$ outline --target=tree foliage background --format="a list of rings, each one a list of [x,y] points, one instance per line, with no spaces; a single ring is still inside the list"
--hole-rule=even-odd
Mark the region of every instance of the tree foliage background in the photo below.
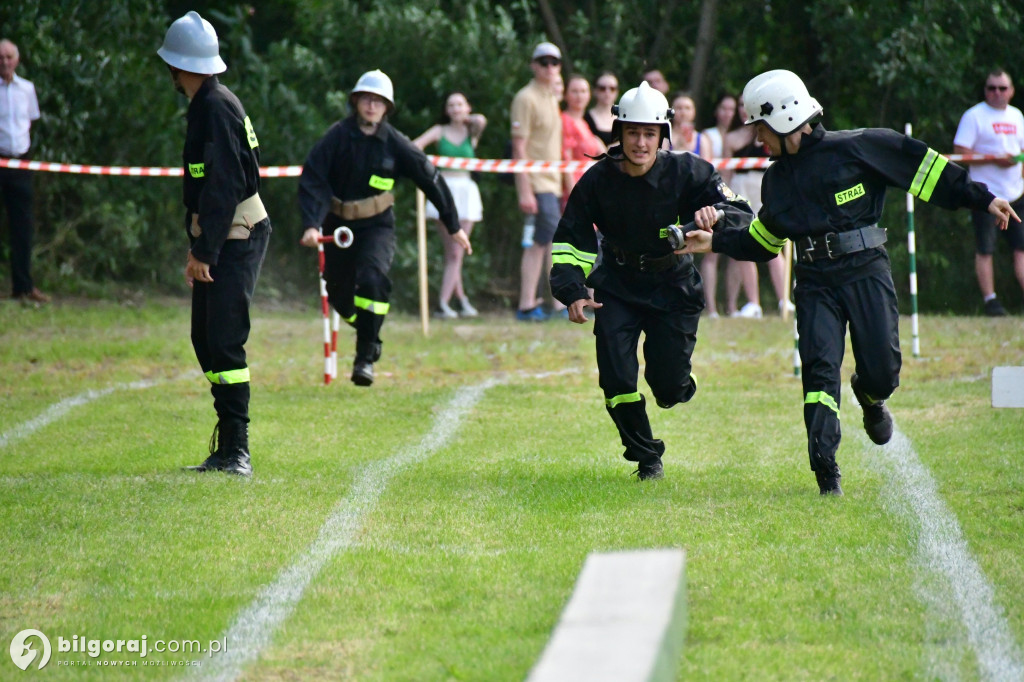
[[[172,91],[166,69],[155,53],[171,21],[194,8],[216,26],[229,70],[221,79],[240,96],[260,136],[263,165],[301,165],[309,148],[334,120],[345,115],[348,90],[364,70],[381,67],[395,82],[398,109],[392,123],[413,138],[437,119],[445,91],[462,88],[489,121],[478,155],[500,158],[508,138],[508,108],[513,94],[529,80],[528,57],[534,43],[547,38],[561,44],[568,70],[594,77],[601,69],[616,71],[625,89],[636,84],[644,67],[659,66],[673,85],[687,87],[695,94],[703,125],[711,125],[711,102],[719,92],[738,92],[749,78],[768,68],[789,68],[801,75],[824,108],[827,128],[914,125],[914,135],[947,153],[961,113],[980,99],[984,74],[1000,65],[1016,77],[1015,65],[1024,63],[1024,45],[1016,34],[1022,20],[1021,3],[1009,0],[909,0],[905,2],[820,0],[810,3],[751,0],[680,2],[676,0],[511,0],[404,0],[387,4],[358,0],[282,0],[244,3],[137,0],[9,0],[0,6],[0,33],[18,43],[21,53],[19,74],[35,82],[44,116],[33,127],[34,159],[102,165],[179,166],[187,101]],[[135,292],[180,291],[185,244],[179,179],[36,174],[36,280],[58,293],[121,297]],[[917,218],[922,310],[968,312],[979,307],[973,271],[973,240],[966,212],[950,214],[919,204]],[[466,276],[484,306],[511,306],[517,289],[520,221],[512,188],[487,175],[481,181],[486,217],[473,237],[477,251],[466,263]],[[314,256],[296,244],[300,232],[295,179],[265,179],[262,191],[275,229],[259,295],[278,299],[316,295]],[[398,200],[400,247],[393,273],[397,307],[413,310],[416,299],[413,189],[400,185]],[[907,305],[904,195],[893,191],[885,215],[895,276]],[[997,289],[1012,306],[1022,304],[1002,244],[997,255]],[[431,233],[431,283],[439,280],[441,249]],[[5,256],[0,273],[9,279]]]

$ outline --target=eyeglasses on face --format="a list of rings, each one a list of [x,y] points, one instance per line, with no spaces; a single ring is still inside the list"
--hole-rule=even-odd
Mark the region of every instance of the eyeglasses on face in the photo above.
[[[1003,85],[987,85],[985,90],[992,91],[997,91],[1004,92],[1009,90],[1009,86]]]
[[[595,89],[602,91],[615,91],[618,89],[616,85],[601,84],[597,84]]]
[[[561,65],[561,61],[559,59],[552,57],[540,57],[535,61],[542,67],[549,67]]]

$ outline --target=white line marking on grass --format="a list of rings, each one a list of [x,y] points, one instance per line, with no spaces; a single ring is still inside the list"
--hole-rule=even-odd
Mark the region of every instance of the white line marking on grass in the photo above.
[[[893,475],[885,477],[892,484],[889,492],[896,506],[902,507],[918,529],[918,559],[928,570],[945,578],[961,620],[967,631],[967,638],[976,655],[981,679],[1003,682],[1024,680],[1024,668],[1020,652],[1000,607],[996,602],[994,590],[972,555],[956,517],[940,498],[935,481],[925,466],[921,463],[908,438],[896,428],[891,442],[885,447],[868,446],[872,457]],[[944,595],[935,594],[926,598],[926,603],[934,603]],[[930,661],[933,667],[947,667],[936,661]],[[953,612],[952,604],[942,611]]]
[[[459,388],[446,409],[439,414],[432,429],[421,442],[388,458],[365,467],[345,498],[339,502],[320,530],[316,539],[292,565],[286,568],[274,582],[262,589],[255,601],[242,611],[224,635],[228,643],[228,650],[204,661],[203,667],[193,669],[190,679],[207,680],[232,680],[241,675],[244,667],[256,660],[263,649],[270,645],[275,631],[288,618],[310,583],[339,551],[354,545],[366,516],[373,511],[390,480],[404,469],[424,460],[452,439],[466,416],[488,389],[504,381],[492,378],[474,386]]]
[[[124,390],[135,390],[151,388],[158,385],[165,380],[142,380],[133,382],[117,384],[101,389],[92,389],[53,404],[37,417],[21,424],[0,435],[0,448],[4,448],[9,444],[22,439],[32,434],[36,431],[56,421],[69,412],[72,408],[87,404],[114,392]]]

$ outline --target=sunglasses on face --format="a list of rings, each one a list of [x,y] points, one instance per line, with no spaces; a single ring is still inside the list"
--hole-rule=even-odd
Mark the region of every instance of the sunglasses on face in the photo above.
[[[539,65],[543,67],[549,67],[556,66],[560,65],[561,61],[559,59],[551,57],[541,57],[536,60]]]
[[[1004,92],[1009,90],[1009,86],[1001,85],[987,85],[985,90],[992,91],[997,91]]]

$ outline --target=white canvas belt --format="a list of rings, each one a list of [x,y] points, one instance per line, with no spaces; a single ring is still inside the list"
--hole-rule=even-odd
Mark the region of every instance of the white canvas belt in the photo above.
[[[248,239],[255,225],[269,216],[258,193],[246,199],[237,206],[231,224],[227,239],[237,239],[241,240]],[[191,218],[191,236],[198,238],[202,233],[202,229],[199,224],[199,215],[192,213]]]

